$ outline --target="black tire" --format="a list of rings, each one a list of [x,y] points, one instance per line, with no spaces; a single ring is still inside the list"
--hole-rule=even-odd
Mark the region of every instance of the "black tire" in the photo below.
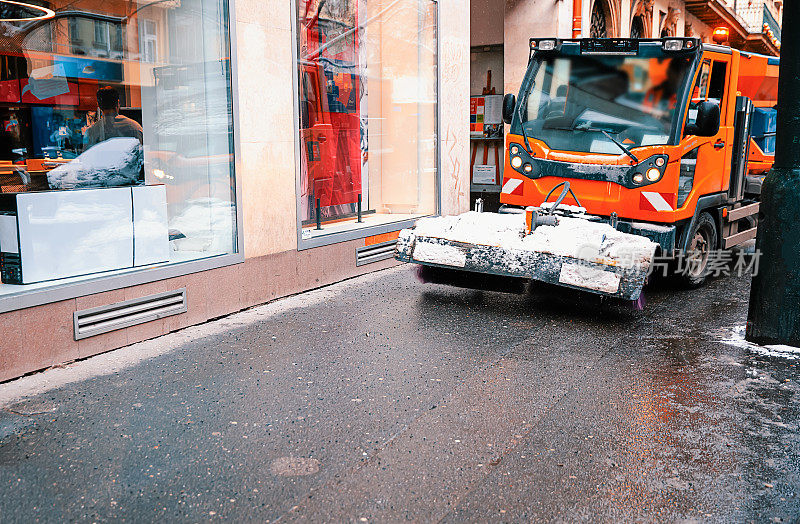
[[[688,237],[688,247],[679,266],[678,279],[685,285],[692,288],[700,287],[705,283],[709,274],[709,261],[718,245],[718,234],[716,222],[708,212],[702,212]]]

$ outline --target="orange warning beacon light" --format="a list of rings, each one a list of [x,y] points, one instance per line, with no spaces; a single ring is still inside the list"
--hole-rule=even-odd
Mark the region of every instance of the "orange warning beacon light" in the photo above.
[[[725,44],[729,41],[730,33],[729,28],[721,26],[714,29],[712,36],[714,42],[721,45]]]

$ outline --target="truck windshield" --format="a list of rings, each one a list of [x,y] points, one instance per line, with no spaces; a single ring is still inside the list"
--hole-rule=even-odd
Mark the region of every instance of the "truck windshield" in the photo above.
[[[614,139],[629,149],[642,146],[667,144],[671,133],[673,119],[677,117],[678,99],[690,68],[691,59],[687,57],[661,57],[655,58],[575,55],[539,58],[537,71],[526,93],[522,97],[521,119],[528,137],[541,140],[551,149],[598,153],[622,154]]]

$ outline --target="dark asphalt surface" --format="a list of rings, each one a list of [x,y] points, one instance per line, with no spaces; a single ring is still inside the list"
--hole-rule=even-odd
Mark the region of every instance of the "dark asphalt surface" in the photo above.
[[[601,307],[592,297],[541,289],[523,296],[419,284],[409,267],[382,272],[381,278],[355,279],[333,298],[189,343],[120,372],[68,385],[8,407],[0,413],[0,518],[4,522],[59,521],[402,521],[634,521],[791,522],[800,520],[799,360],[722,342],[745,323],[749,279],[721,277],[699,291],[651,288],[646,313],[634,314]]]

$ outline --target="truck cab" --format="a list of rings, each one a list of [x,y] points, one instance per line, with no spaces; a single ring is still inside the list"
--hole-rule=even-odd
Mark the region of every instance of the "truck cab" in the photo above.
[[[618,229],[651,238],[666,253],[692,249],[704,243],[706,251],[732,247],[755,237],[760,181],[771,166],[774,153],[775,107],[777,96],[778,58],[742,52],[690,38],[659,39],[531,39],[528,67],[518,95],[505,95],[503,114],[510,127],[506,140],[506,157],[501,203],[513,206],[540,206],[554,187],[568,180],[572,190],[565,203],[585,208],[587,213],[619,220]],[[701,221],[706,231],[697,231]]]

